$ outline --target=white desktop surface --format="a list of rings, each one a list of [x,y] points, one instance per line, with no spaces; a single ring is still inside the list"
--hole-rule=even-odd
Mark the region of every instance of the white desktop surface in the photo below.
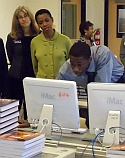
[[[87,158],[93,157],[92,154],[92,146],[90,142],[94,139],[95,135],[89,134],[90,133],[86,133],[84,134],[63,134],[63,136],[60,142],[59,141],[59,146],[62,147],[67,148],[71,148],[76,150],[76,154],[75,158]],[[94,151],[95,151],[96,158],[106,158],[106,151],[101,149],[103,148],[101,146],[99,143],[95,143],[94,147]],[[51,143],[53,142],[55,145],[55,141],[53,140],[46,140],[46,144]],[[86,146],[87,144],[88,146],[85,152],[82,157],[81,156],[82,153]],[[55,133],[56,137],[57,138],[59,134],[57,132],[56,135]],[[83,140],[85,141],[82,141]]]
[[[45,147],[42,154],[35,156],[35,158],[75,158],[75,149],[66,148],[62,147],[56,147],[58,148],[52,147],[46,147],[45,145]]]

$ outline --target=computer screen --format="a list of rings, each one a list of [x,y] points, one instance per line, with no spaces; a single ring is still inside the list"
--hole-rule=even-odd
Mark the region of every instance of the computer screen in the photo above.
[[[91,83],[87,85],[88,91],[88,98],[89,116],[89,123],[90,133],[95,134],[95,130],[96,128],[105,130],[108,115],[109,111],[116,111],[114,112],[120,111],[120,122],[119,126],[123,128],[125,128],[125,122],[124,124],[125,116],[125,84],[115,83]],[[117,115],[115,115],[111,118],[115,120],[116,119],[117,121],[117,117],[113,117]],[[112,121],[108,123],[110,123],[110,126],[114,126]]]
[[[36,78],[26,77],[23,81],[24,87],[24,91],[25,95],[26,105],[28,117],[28,121],[32,124],[32,120],[35,119],[39,120],[40,118],[41,113],[43,109],[43,105],[53,105],[52,123],[56,123],[57,124],[62,128],[67,128],[76,129],[80,127],[79,112],[78,102],[77,93],[76,83],[73,81],[56,80],[52,79],[46,79]]]

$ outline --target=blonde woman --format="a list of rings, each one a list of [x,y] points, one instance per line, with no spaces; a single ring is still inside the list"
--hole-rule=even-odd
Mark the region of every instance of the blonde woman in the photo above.
[[[23,6],[19,6],[15,11],[13,16],[12,23],[11,32],[8,34],[7,39],[6,46],[8,58],[11,66],[9,70],[9,89],[10,95],[9,93],[9,98],[13,99],[17,99],[20,100],[20,104],[19,109],[20,111],[24,98],[23,84],[22,80],[26,77],[34,77],[34,73],[33,71],[31,58],[30,45],[31,40],[39,33],[39,30],[36,23],[35,22],[34,17],[30,10],[27,7]],[[27,119],[27,116],[25,102],[24,105],[24,119]]]

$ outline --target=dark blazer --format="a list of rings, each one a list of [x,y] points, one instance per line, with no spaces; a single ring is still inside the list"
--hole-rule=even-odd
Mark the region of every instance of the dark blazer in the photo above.
[[[8,66],[5,52],[3,40],[0,38],[0,96],[2,97],[6,97],[7,95],[7,82],[8,84],[7,80],[8,70]]]
[[[30,47],[30,43],[33,37],[34,36],[29,36],[25,37],[25,36],[20,39],[14,40],[9,34],[7,37],[6,47],[8,58],[10,62],[10,66],[11,65],[8,73],[10,78],[11,76],[12,78],[21,80],[26,77],[35,77],[33,70],[31,56]]]

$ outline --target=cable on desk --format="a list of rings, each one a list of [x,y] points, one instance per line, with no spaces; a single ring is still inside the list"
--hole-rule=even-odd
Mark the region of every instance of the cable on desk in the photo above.
[[[93,158],[95,158],[94,149],[94,144],[97,138],[104,133],[104,130],[102,131],[96,135],[94,139],[92,141],[92,150]]]
[[[60,131],[60,138],[57,144],[58,147],[60,141],[62,137],[62,130],[60,126],[61,125],[59,125],[56,123],[51,123],[59,127]]]
[[[99,132],[92,141],[92,150],[93,158],[95,158],[94,149],[94,144],[97,138],[101,136],[104,132],[104,130],[100,132]],[[110,144],[109,146],[105,146],[102,148],[107,148],[111,147],[114,143],[115,139],[115,130],[112,132],[113,136],[113,140],[112,144]],[[114,127],[110,127],[109,130],[110,131],[114,129],[118,129],[117,128],[125,130],[125,128],[121,127],[116,127],[118,126]],[[86,150],[88,146],[88,144],[89,146],[91,142],[89,142],[86,146],[82,153],[81,157],[82,157]],[[121,133],[119,134],[125,135],[125,133]],[[101,145],[103,145],[103,144],[98,140]]]
[[[120,129],[125,130],[125,128],[116,126],[113,126],[109,128],[109,132],[110,131],[114,129],[115,132],[115,129],[118,129],[116,128]],[[125,133],[118,133],[124,135],[125,135]]]
[[[120,129],[125,130],[125,128],[117,126],[112,126],[114,127],[110,127],[109,129],[110,133],[113,129],[114,131],[114,133],[116,129]],[[124,135],[124,139],[120,138],[120,139],[121,144],[124,140],[125,142],[125,133],[119,133],[120,135]]]
[[[115,140],[115,132],[112,132],[113,138],[113,140],[111,144],[107,146],[104,146],[103,142],[100,140],[100,135],[98,138],[97,136],[97,141],[102,145],[102,149],[109,148],[114,144]],[[103,135],[103,137],[104,137],[104,136]]]
[[[86,146],[83,151],[81,155],[81,158],[82,158],[82,157],[84,154],[87,148],[92,142],[91,140]],[[98,140],[101,145],[103,144]],[[100,133],[99,137],[101,135]],[[98,134],[97,132],[96,135]],[[102,132],[102,131],[101,130],[101,132]],[[97,138],[98,138],[98,137],[97,136]]]
[[[92,143],[95,138],[87,144],[83,151],[81,155],[81,158],[82,158],[82,157],[84,154],[88,146]],[[99,134],[98,132],[99,135],[98,135],[97,139],[102,133],[103,135],[104,131],[100,131],[103,132]],[[103,144],[98,140],[101,145]],[[98,134],[96,134],[96,135],[97,135]],[[96,141],[96,140],[95,139],[95,141]]]
[[[89,142],[84,149],[81,155],[81,158],[82,158],[82,157],[84,154],[89,144],[90,146],[91,142]]]
[[[113,144],[114,146],[115,138],[115,132],[112,132],[113,137],[113,141],[112,144],[111,144],[107,146],[102,147],[104,148],[110,148]]]
[[[35,118],[33,118],[31,124],[30,124],[32,131],[36,130],[38,126],[38,122],[39,120]]]

